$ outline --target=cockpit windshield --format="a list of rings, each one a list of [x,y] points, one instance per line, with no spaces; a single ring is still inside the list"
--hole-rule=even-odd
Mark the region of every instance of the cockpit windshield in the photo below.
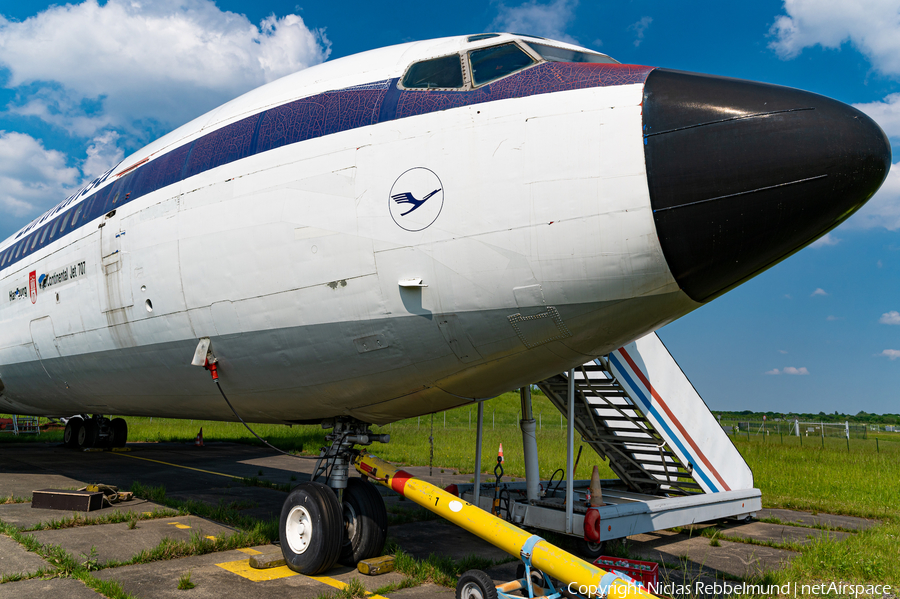
[[[536,62],[514,42],[470,51],[469,55],[472,72],[473,83],[477,86],[493,81],[529,66]]]
[[[546,45],[529,41],[528,45],[544,59],[550,62],[598,63],[604,63],[619,64],[617,61],[605,55],[574,50]]]
[[[416,89],[449,88],[461,88],[464,84],[462,69],[459,55],[453,55],[422,61],[414,64],[409,68],[402,81],[402,85],[407,88]]]

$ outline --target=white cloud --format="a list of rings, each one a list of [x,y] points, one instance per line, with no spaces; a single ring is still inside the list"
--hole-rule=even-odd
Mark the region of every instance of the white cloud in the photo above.
[[[503,3],[498,4],[498,14],[489,27],[490,30],[536,35],[567,42],[578,43],[565,31],[574,19],[574,12],[577,5],[577,0],[554,0],[546,4],[540,3],[536,0],[529,0],[520,5],[511,7]]]
[[[861,103],[853,104],[854,107],[863,112],[869,116],[878,123],[888,136],[892,138],[900,138],[900,93],[889,94],[883,101],[867,103]]]
[[[815,248],[820,248],[828,246],[834,246],[840,243],[840,239],[832,236],[831,233],[827,233],[827,234],[823,236],[813,243],[812,243],[810,247]]]
[[[838,317],[833,315],[829,315],[826,319],[826,321],[832,322],[834,321],[843,320],[843,317]]]
[[[848,220],[848,225],[865,229],[877,227],[883,227],[891,231],[900,230],[900,163],[895,163],[891,167],[887,177],[879,190],[872,199],[867,202],[855,215]]]
[[[900,357],[900,350],[890,349],[885,349],[880,355],[888,357],[892,361]]]
[[[92,179],[104,173],[118,163],[124,158],[124,152],[115,145],[120,136],[116,131],[107,131],[93,139],[91,143],[86,150],[87,156],[82,165],[82,171],[86,179]]]
[[[784,7],[786,14],[777,17],[769,32],[773,39],[769,45],[783,59],[795,58],[804,48],[816,46],[837,50],[846,42],[850,43],[869,59],[875,69],[887,75],[900,75],[900,4],[895,0],[858,0],[854,2],[839,0],[785,0]]]
[[[778,375],[782,374],[787,375],[809,375],[810,373],[806,367],[796,368],[797,367],[788,366],[779,371],[777,368],[769,371],[765,372],[765,374],[770,375]]]
[[[821,288],[817,288],[812,292],[810,296],[812,297],[821,296],[827,296],[829,295],[826,291]]]
[[[12,110],[19,114],[35,116],[87,138],[106,128],[129,128],[138,120],[162,124],[164,129],[172,128],[258,85],[323,61],[328,56],[330,44],[321,30],[310,30],[298,15],[265,18],[258,28],[243,15],[220,10],[211,0],[110,0],[101,6],[94,0],[52,7],[19,23],[0,17],[0,64],[10,72],[6,85],[21,92]]]
[[[636,34],[635,35],[634,46],[638,48],[644,39],[645,33],[654,19],[648,16],[644,16],[638,21],[629,26],[628,29]]]
[[[788,351],[786,350],[778,350],[779,353],[784,355],[788,354]]]
[[[885,313],[879,319],[880,324],[896,325],[900,325],[900,312],[896,311],[892,311]]]
[[[15,132],[0,131],[0,214],[4,213],[17,217],[34,215],[56,204],[67,195],[80,179],[79,169],[67,166],[66,156],[61,152],[46,149],[41,142],[28,135]]]

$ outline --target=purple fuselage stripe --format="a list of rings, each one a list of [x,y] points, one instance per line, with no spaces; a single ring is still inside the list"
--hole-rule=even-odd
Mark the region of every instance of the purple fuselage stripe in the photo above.
[[[63,212],[18,234],[19,240],[0,255],[0,269],[12,266],[44,246],[107,213],[152,192],[220,166],[287,145],[386,121],[488,102],[570,90],[643,83],[653,67],[610,64],[561,63],[542,63],[471,91],[397,90],[395,79],[326,92],[284,104],[228,125],[172,150],[122,176]],[[45,228],[53,227],[60,219],[63,226],[52,235],[44,235]],[[76,222],[68,222],[71,213],[80,210]]]

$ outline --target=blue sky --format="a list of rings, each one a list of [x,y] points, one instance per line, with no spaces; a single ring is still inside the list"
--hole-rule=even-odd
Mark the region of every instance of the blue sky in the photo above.
[[[25,0],[0,7],[0,238],[4,238],[65,197],[69,191],[154,138],[260,84],[321,61],[400,42],[484,31],[516,31],[572,41],[606,52],[622,62],[652,65],[777,83],[821,93],[860,107],[878,121],[891,138],[896,163],[900,162],[900,0],[799,0],[740,3],[633,0],[626,2],[526,1],[437,3],[400,1],[387,4],[359,1],[300,3],[294,1],[125,0],[91,1],[60,6]],[[659,334],[713,409],[900,413],[900,163],[895,165],[882,190],[863,210],[822,240],[719,299],[661,330]]]

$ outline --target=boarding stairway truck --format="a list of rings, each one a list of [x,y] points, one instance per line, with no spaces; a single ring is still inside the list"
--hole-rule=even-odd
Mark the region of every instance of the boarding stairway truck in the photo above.
[[[554,481],[538,481],[536,444],[529,388],[522,389],[523,418],[522,425],[526,459],[526,483],[482,483],[477,472],[475,484],[457,486],[461,497],[487,510],[493,509],[511,522],[530,529],[549,530],[580,538],[579,551],[590,558],[602,554],[605,541],[656,530],[728,518],[744,519],[761,509],[761,493],[754,486],[751,470],[667,349],[654,332],[613,352],[569,371],[535,383],[567,419],[567,472],[575,472],[574,437],[576,430],[584,443],[606,460],[618,479],[602,480],[602,507],[589,507],[587,498],[590,481],[564,476]],[[584,521],[589,509],[596,509],[600,520],[599,538],[585,539]],[[477,452],[476,464],[480,465],[480,427]],[[502,498],[498,509],[494,497]]]

